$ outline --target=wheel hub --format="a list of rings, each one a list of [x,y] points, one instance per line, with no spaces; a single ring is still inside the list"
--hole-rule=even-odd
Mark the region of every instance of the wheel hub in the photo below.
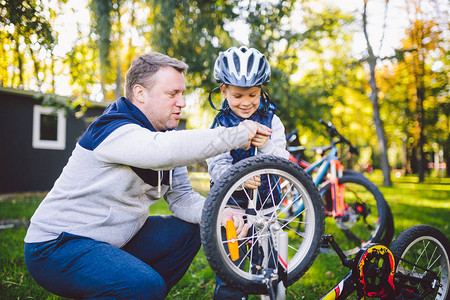
[[[357,221],[358,217],[358,215],[353,209],[349,207],[343,216],[335,219],[337,227],[344,230],[347,230],[353,227]]]

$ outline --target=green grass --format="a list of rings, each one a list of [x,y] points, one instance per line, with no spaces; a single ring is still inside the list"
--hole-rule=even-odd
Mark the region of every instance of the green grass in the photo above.
[[[450,178],[439,178],[427,177],[424,183],[418,183],[418,176],[403,176],[400,178],[392,177],[393,187],[381,187],[382,179],[381,175],[377,173],[369,177],[380,189],[391,208],[394,218],[396,235],[411,226],[421,224],[426,224],[434,226],[440,230],[448,237],[450,237]]]
[[[427,178],[425,183],[417,183],[417,177],[413,176],[397,178],[393,177],[393,187],[380,187],[382,180],[381,175],[376,173],[369,176],[371,180],[377,184],[391,207],[394,217],[396,235],[410,226],[418,224],[428,224],[434,226],[443,231],[446,236],[450,238],[450,231],[448,219],[450,215],[450,178]],[[26,231],[22,228],[0,230],[0,299],[63,299],[45,291],[35,283],[26,270],[23,257],[23,241]],[[318,299],[342,279],[349,271],[341,265],[337,256],[320,254],[310,269],[297,283],[288,289],[288,299]],[[214,284],[214,275],[201,249],[193,263],[184,277],[170,292],[168,299],[212,299]],[[5,197],[0,195],[0,219],[18,219],[29,220],[35,210],[44,196],[43,194],[26,194]],[[207,177],[197,174],[192,179],[193,185],[204,194],[207,192]],[[151,209],[152,214],[168,214],[168,209],[164,201],[158,201]]]

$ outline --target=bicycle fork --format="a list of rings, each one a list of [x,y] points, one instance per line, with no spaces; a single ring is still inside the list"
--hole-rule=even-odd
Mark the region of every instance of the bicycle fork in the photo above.
[[[342,164],[338,160],[332,159],[330,162],[331,176],[330,180],[331,188],[331,196],[333,208],[332,209],[332,214],[333,218],[339,217],[343,216],[345,211],[344,192],[344,185],[339,183],[339,178],[341,178],[343,174],[344,168]]]
[[[285,300],[287,291],[286,289],[287,279],[288,257],[288,234],[282,230],[281,226],[277,223],[275,223],[270,225],[270,235],[274,242],[274,247],[276,251],[277,255],[277,267],[276,269],[266,268],[264,269],[265,281],[267,288],[268,295],[262,295],[260,299],[267,300],[267,299],[274,300]],[[264,250],[265,251],[269,251],[268,246],[268,238],[263,242],[267,245],[262,245]],[[274,283],[277,283],[275,288]]]

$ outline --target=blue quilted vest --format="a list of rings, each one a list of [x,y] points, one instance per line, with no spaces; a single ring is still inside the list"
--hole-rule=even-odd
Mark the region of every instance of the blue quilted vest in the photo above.
[[[278,180],[275,176],[271,176],[270,181],[267,175],[261,175],[261,184],[258,189],[257,209],[273,207],[275,204],[279,204],[281,200],[280,196]],[[241,118],[234,113],[229,106],[227,100],[225,100],[211,127],[214,128],[219,126],[228,127],[234,127],[246,119]],[[273,118],[276,107],[271,101],[266,108],[263,104],[264,102],[261,98],[261,103],[257,110],[248,120],[254,121],[271,128]],[[238,191],[233,193],[232,198],[229,202],[230,205],[237,204],[242,208],[248,208],[248,195],[252,195],[253,191],[248,189],[245,191]],[[232,165],[246,158],[254,156],[255,152],[255,147],[251,147],[249,150],[239,149],[230,150],[230,154],[233,158]],[[271,196],[270,191],[273,190],[273,197]]]

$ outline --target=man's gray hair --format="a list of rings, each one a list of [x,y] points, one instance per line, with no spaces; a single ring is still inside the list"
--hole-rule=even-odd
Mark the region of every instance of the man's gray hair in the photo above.
[[[138,84],[150,89],[153,83],[152,77],[158,70],[164,67],[172,67],[178,71],[183,73],[187,71],[189,65],[179,60],[160,53],[154,52],[149,53],[141,55],[134,59],[130,67],[127,72],[125,80],[125,96],[127,100],[132,101],[133,99],[133,87]]]

